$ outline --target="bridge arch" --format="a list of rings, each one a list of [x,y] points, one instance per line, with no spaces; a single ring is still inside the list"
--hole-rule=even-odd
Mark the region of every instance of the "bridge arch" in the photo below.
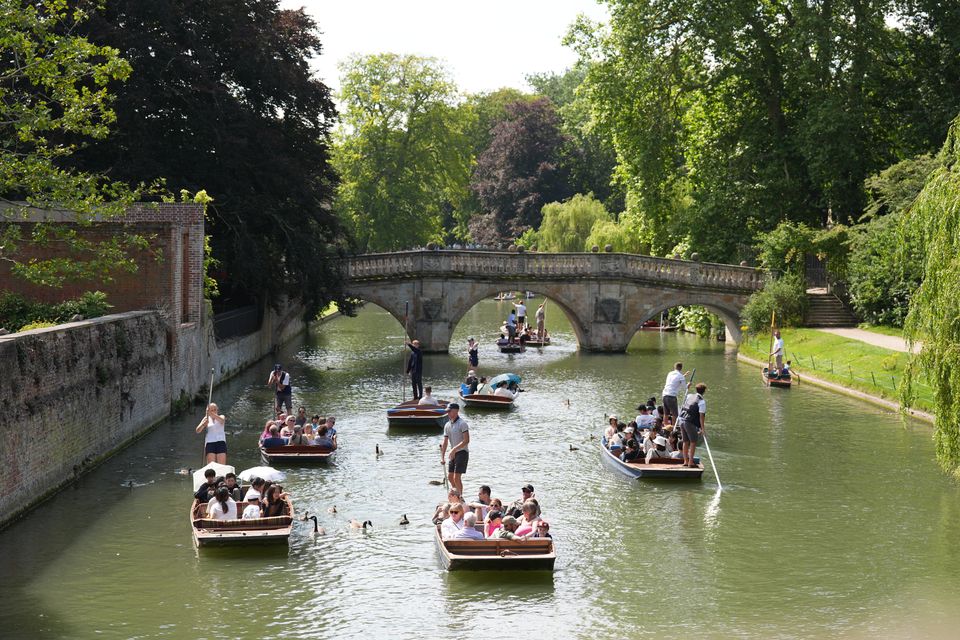
[[[696,295],[675,297],[654,306],[652,311],[644,315],[629,328],[626,333],[628,343],[647,321],[659,318],[663,312],[678,306],[700,306],[717,315],[724,323],[727,341],[732,344],[739,345],[742,339],[739,310],[725,305],[718,304],[712,300],[705,300],[701,297]]]
[[[563,312],[573,329],[579,346],[584,342],[586,334],[583,321],[566,298],[565,293],[543,283],[517,282],[511,281],[509,289],[504,288],[502,283],[488,283],[470,288],[470,295],[459,299],[456,307],[452,312],[450,318],[450,325],[451,335],[465,315],[475,306],[485,300],[490,299],[502,291],[531,291],[548,300]],[[528,306],[528,322],[533,323],[536,307]],[[549,315],[552,311],[548,307],[546,327],[549,331]]]

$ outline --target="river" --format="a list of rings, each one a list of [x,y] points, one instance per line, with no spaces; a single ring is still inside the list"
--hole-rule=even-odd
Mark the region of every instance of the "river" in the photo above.
[[[441,479],[437,433],[388,431],[384,410],[400,396],[401,327],[388,313],[369,305],[355,318],[338,318],[323,325],[276,356],[292,372],[295,404],[337,416],[340,444],[335,463],[327,468],[289,468],[286,484],[298,509],[316,513],[327,534],[313,539],[300,521],[288,546],[275,551],[194,549],[187,517],[191,485],[176,469],[200,466],[202,439],[192,431],[203,410],[168,421],[0,534],[0,637],[24,638],[453,638],[467,634],[560,638],[727,637],[956,637],[960,611],[960,490],[935,467],[930,428],[806,385],[791,391],[764,389],[756,369],[740,364],[723,345],[687,335],[640,332],[624,356],[577,352],[573,332],[556,307],[547,307],[555,345],[512,357],[496,352],[493,330],[507,306],[491,301],[475,306],[457,327],[451,354],[426,356],[425,379],[440,397],[452,398],[466,369],[466,336],[481,338],[481,373],[513,371],[525,378],[518,408],[509,414],[464,414],[471,426],[471,460],[464,482],[469,498],[483,482],[492,486],[494,496],[513,501],[527,481],[533,483],[558,544],[555,574],[446,573],[437,558],[428,517],[446,492],[428,481]],[[708,385],[708,434],[724,489],[720,495],[709,462],[701,484],[633,482],[601,465],[597,441],[607,412],[631,416],[638,401],[660,393],[665,375],[678,358]],[[215,390],[215,399],[227,413],[230,462],[239,469],[259,464],[255,443],[273,399],[265,384],[272,362],[266,361]],[[373,521],[368,533],[348,529],[348,518]]]

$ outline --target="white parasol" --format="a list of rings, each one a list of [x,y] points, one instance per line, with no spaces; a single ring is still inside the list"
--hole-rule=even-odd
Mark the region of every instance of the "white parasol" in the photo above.
[[[268,466],[258,466],[244,470],[237,476],[244,481],[249,482],[258,477],[266,481],[279,482],[283,481],[286,477],[285,473]]]
[[[224,476],[226,473],[235,472],[235,468],[233,466],[212,462],[197,470],[193,474],[193,480],[194,492],[199,491],[200,486],[205,483],[205,471],[211,468],[215,470],[217,476]]]

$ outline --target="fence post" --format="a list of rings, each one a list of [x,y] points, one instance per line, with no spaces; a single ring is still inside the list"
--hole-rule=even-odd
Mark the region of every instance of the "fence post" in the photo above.
[[[850,378],[853,379],[852,369],[852,365],[848,365],[849,375]]]
[[[891,375],[891,377],[893,384],[893,390],[896,390],[897,386],[895,376]]]
[[[871,371],[871,377],[873,381],[873,385],[876,386],[878,386],[873,371]]]
[[[811,355],[811,368],[816,369],[816,367],[814,357],[815,356]]]

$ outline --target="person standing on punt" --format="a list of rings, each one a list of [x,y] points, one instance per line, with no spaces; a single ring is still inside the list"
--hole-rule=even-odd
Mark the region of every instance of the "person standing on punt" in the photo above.
[[[470,367],[477,367],[479,362],[478,357],[478,342],[472,337],[468,337],[468,360]]]
[[[783,359],[785,351],[784,342],[778,329],[774,333],[774,338],[773,349],[770,355],[775,358],[775,363],[778,378],[782,373],[783,367]]]
[[[676,362],[674,370],[668,373],[662,393],[663,404],[665,413],[669,418],[671,425],[676,425],[677,417],[679,412],[678,399],[681,393],[685,393],[687,387],[686,376],[682,371],[683,367],[682,362]]]
[[[444,428],[444,436],[441,445],[441,461],[448,464],[447,472],[451,488],[457,489],[459,495],[463,494],[462,476],[466,471],[469,458],[468,448],[470,440],[469,427],[468,423],[459,416],[459,403],[450,403],[447,408],[448,421]],[[447,451],[448,445],[452,446],[447,457]]]
[[[515,307],[517,314],[517,325],[520,330],[524,329],[526,325],[526,314],[527,308],[523,299],[521,298],[520,302],[514,302],[513,305]]]
[[[545,337],[545,310],[546,298],[538,307],[535,313],[536,327],[536,333],[538,340],[543,341]]]
[[[701,433],[705,435],[705,424],[706,404],[703,397],[707,388],[705,384],[700,383],[696,385],[696,393],[687,395],[680,413],[679,417],[683,438],[683,467],[696,467],[694,459],[696,446]]]
[[[196,433],[206,430],[205,439],[205,454],[207,463],[214,462],[226,465],[227,459],[227,450],[225,438],[225,415],[218,415],[218,407],[216,403],[210,403],[207,408],[206,415],[196,427]]]
[[[411,352],[407,362],[406,373],[410,376],[413,392],[413,396],[414,400],[419,400],[423,395],[422,373],[423,369],[423,357],[419,340],[416,339],[411,342],[407,340],[406,345],[410,348]]]
[[[276,395],[275,400],[275,411],[280,413],[281,407],[285,407],[288,414],[292,413],[292,388],[290,384],[290,374],[283,370],[282,364],[276,364],[268,379],[267,386],[274,386]]]

